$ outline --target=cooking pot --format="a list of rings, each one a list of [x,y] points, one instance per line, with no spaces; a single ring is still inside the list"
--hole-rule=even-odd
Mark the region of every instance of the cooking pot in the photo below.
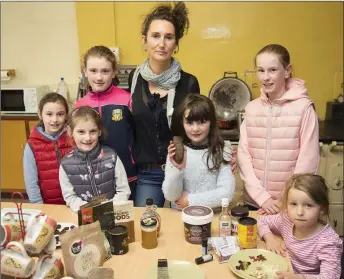
[[[246,106],[250,101],[252,99],[252,95],[249,88],[245,82],[238,78],[237,72],[224,72],[223,78],[217,81],[212,87],[209,94],[209,97],[213,102],[215,106],[218,120],[218,125],[220,129],[235,129],[238,125],[238,112],[243,111]]]

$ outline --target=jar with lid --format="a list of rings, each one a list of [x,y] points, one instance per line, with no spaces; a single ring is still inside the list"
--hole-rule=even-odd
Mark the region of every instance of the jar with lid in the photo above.
[[[159,237],[159,233],[161,228],[161,218],[158,212],[157,211],[157,207],[158,206],[154,205],[154,202],[152,198],[147,198],[146,201],[146,208],[141,218],[141,220],[142,220],[149,217],[155,219],[157,222],[157,234]]]
[[[156,248],[158,244],[157,239],[157,221],[156,219],[151,217],[147,217],[147,218],[141,220],[142,243],[141,244],[143,248],[147,249],[151,249]]]
[[[231,214],[232,218],[231,223],[231,231],[232,235],[237,235],[238,231],[238,222],[240,218],[244,217],[248,217],[249,213],[249,209],[247,207],[239,205],[240,206],[233,207],[231,210]]]

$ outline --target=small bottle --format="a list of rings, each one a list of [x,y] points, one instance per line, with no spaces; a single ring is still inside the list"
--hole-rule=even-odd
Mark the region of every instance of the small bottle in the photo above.
[[[195,259],[195,262],[197,265],[205,263],[213,260],[213,256],[212,254],[208,254],[203,256],[202,256]]]
[[[207,255],[208,253],[208,240],[207,238],[203,238],[202,241],[202,256]]]
[[[70,95],[68,86],[63,77],[61,77],[61,79],[58,85],[57,89],[57,93],[61,95],[66,99],[69,104],[70,100]]]
[[[148,198],[147,200],[146,198],[146,209],[141,218],[141,220],[142,220],[149,217],[150,218],[156,219],[157,223],[157,232],[158,236],[161,228],[161,218],[157,211],[157,206],[153,204],[154,202],[152,198]]]
[[[222,212],[219,217],[219,231],[220,237],[224,237],[232,235],[231,234],[231,218],[228,212],[229,201],[228,198],[222,198],[221,205],[222,203]]]

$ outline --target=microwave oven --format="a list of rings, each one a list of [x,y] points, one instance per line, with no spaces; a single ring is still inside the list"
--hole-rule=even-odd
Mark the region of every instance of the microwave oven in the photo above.
[[[37,113],[39,104],[40,101],[45,94],[49,93],[49,88],[46,84],[42,86],[29,87],[17,88],[1,88],[1,113]]]

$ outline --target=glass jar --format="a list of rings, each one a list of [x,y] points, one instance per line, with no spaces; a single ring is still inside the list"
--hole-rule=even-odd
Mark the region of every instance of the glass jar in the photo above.
[[[89,273],[88,274],[88,279],[114,279],[114,272],[111,268],[101,267],[96,267],[92,269],[91,269]]]
[[[142,243],[141,244],[143,248],[147,249],[151,249],[156,248],[158,244],[157,239],[157,221],[156,219],[151,217],[147,217],[147,218],[141,220]]]
[[[247,207],[239,205],[240,206],[233,207],[231,210],[231,214],[232,218],[231,223],[231,231],[232,235],[237,235],[238,233],[238,225],[239,219],[243,217],[247,217],[249,214],[249,210]]]

